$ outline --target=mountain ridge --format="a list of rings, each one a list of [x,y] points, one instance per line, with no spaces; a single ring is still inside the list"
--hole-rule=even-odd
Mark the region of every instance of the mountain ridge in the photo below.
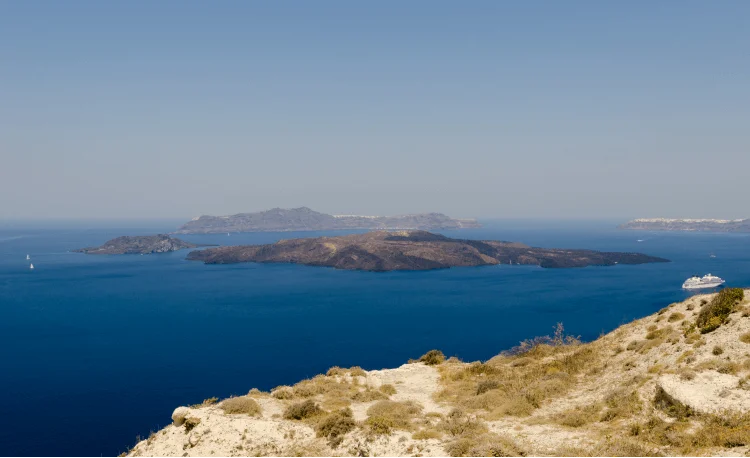
[[[441,213],[427,213],[387,216],[331,215],[315,211],[307,207],[285,209],[276,207],[265,211],[221,216],[203,215],[195,218],[179,227],[174,234],[185,234],[239,232],[272,232],[295,231],[353,230],[362,229],[376,230],[397,229],[415,229],[426,230],[472,228],[481,227],[475,219],[455,219]]]

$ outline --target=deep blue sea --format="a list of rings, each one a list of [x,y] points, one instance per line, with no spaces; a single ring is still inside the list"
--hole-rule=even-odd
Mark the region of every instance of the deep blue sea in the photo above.
[[[712,234],[615,231],[615,222],[488,221],[482,229],[443,232],[455,237],[520,241],[534,246],[644,252],[673,260],[667,264],[559,269],[507,265],[420,272],[369,273],[280,264],[205,265],[185,260],[186,251],[160,255],[98,256],[69,253],[70,249],[99,244],[115,236],[149,234],[174,230],[174,223],[48,226],[16,224],[0,227],[0,431],[0,455],[116,455],[135,443],[135,439],[168,424],[176,406],[202,402],[204,398],[246,393],[252,386],[265,390],[324,372],[331,366],[394,367],[435,347],[465,360],[487,359],[524,339],[551,333],[556,322],[563,322],[566,330],[587,340],[688,296],[679,286],[691,274],[717,273],[733,286],[750,286],[750,234]],[[198,243],[236,244],[267,243],[283,238],[321,235],[311,232],[183,236]],[[25,256],[30,254],[36,270],[30,271]]]

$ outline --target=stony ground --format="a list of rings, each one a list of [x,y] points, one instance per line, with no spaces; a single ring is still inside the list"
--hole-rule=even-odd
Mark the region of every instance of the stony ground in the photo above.
[[[253,389],[247,396],[217,402],[208,399],[203,405],[177,408],[173,416],[174,423],[134,446],[129,456],[417,456],[608,455],[612,456],[687,455],[745,456],[750,450],[750,308],[746,299],[735,304],[731,312],[714,331],[701,333],[695,324],[702,309],[711,309],[715,296],[699,295],[619,328],[594,342],[583,344],[559,332],[550,338],[529,342],[511,354],[500,355],[486,362],[467,363],[435,354],[395,369],[373,371],[337,368],[291,387],[280,387],[267,394]]]

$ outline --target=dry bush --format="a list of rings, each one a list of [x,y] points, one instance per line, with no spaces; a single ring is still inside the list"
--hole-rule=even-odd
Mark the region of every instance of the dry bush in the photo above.
[[[412,401],[400,402],[385,400],[380,401],[369,407],[367,411],[368,417],[365,422],[372,432],[379,434],[389,434],[393,429],[408,430],[412,430],[412,419],[421,413],[422,407]]]
[[[417,440],[441,439],[443,435],[440,431],[430,428],[426,428],[416,432],[412,434],[412,439]]]
[[[483,456],[505,457],[526,456],[526,452],[522,449],[511,438],[493,433],[486,433],[478,435],[463,436],[456,439],[445,445],[445,449],[449,456],[457,457],[466,456],[474,457]]]
[[[383,393],[388,396],[391,396],[397,393],[397,391],[393,384],[384,384],[379,387],[379,390]]]
[[[249,397],[243,396],[241,397],[235,397],[229,398],[221,402],[219,406],[226,414],[246,414],[251,416],[260,415],[261,411],[261,408],[255,400]]]
[[[681,380],[688,381],[692,380],[697,376],[696,372],[688,368],[681,368],[677,372]]]
[[[748,333],[743,333],[741,336],[740,334],[739,340],[744,343],[750,344],[750,332]]]
[[[441,351],[437,350],[430,350],[419,358],[416,362],[422,362],[429,366],[434,365],[439,365],[445,361],[445,355]]]
[[[551,456],[589,457],[641,457],[662,456],[657,449],[651,448],[634,441],[622,438],[608,437],[607,439],[591,447],[586,448],[582,447],[571,447],[567,446],[557,449],[552,452]]]
[[[280,386],[271,390],[271,394],[274,398],[282,400],[288,399],[292,399],[294,396],[294,392],[292,387],[286,386]]]
[[[476,395],[480,395],[488,391],[496,389],[500,387],[500,383],[495,380],[485,380],[480,382],[477,386]]]
[[[556,423],[565,426],[577,428],[583,426],[596,420],[601,409],[601,405],[594,404],[589,406],[573,408],[556,415],[554,419]]]
[[[370,402],[372,401],[388,399],[388,396],[384,393],[377,390],[373,390],[368,388],[363,391],[359,391],[352,396],[352,400],[356,402]]]
[[[342,376],[346,375],[346,371],[338,366],[334,366],[329,369],[326,373],[326,375],[330,377],[337,376]]]
[[[717,345],[718,346],[714,346],[712,350],[712,354],[716,356],[721,355],[724,351],[722,347]]]
[[[284,411],[283,416],[285,419],[296,420],[301,420],[310,418],[319,415],[324,411],[312,400],[307,400],[305,401],[289,405]]]
[[[679,321],[685,318],[685,315],[681,313],[677,312],[676,312],[674,313],[673,313],[669,316],[667,321],[670,322],[674,322]]]
[[[316,436],[327,438],[330,446],[334,448],[339,445],[344,435],[353,430],[356,426],[351,409],[345,408],[327,415],[320,420],[315,426]]]
[[[358,366],[354,366],[350,368],[349,367],[348,371],[352,377],[366,377],[367,375],[366,371],[360,367]]]
[[[605,422],[617,419],[631,417],[641,412],[642,408],[642,402],[636,390],[627,390],[623,388],[609,392],[605,397],[604,401],[606,408],[599,420]]]

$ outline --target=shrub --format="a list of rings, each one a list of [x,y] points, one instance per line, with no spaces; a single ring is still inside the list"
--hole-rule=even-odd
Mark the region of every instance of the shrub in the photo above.
[[[379,390],[383,393],[389,396],[396,394],[397,392],[396,388],[391,384],[384,384],[380,386]]]
[[[427,365],[439,365],[445,361],[445,356],[441,351],[437,350],[431,350],[427,352],[427,353],[420,357],[418,361],[426,364]]]
[[[312,417],[321,414],[322,410],[313,400],[308,400],[303,402],[292,404],[285,409],[283,416],[285,419],[300,420]]]
[[[371,416],[366,419],[365,424],[368,428],[370,432],[379,435],[390,435],[393,430],[396,426],[395,422],[391,418],[379,416]]]
[[[696,324],[701,333],[708,333],[718,328],[721,324],[725,323],[730,313],[732,313],[737,305],[744,297],[744,291],[740,288],[726,288],[721,291],[705,306],[701,310],[696,319]]]
[[[345,370],[337,366],[334,366],[329,369],[326,373],[327,376],[342,376],[346,374]]]
[[[257,415],[261,413],[261,408],[255,400],[251,398],[242,396],[244,397],[235,397],[224,400],[220,405],[220,407],[226,414],[246,414],[252,416]]]
[[[432,429],[423,429],[412,434],[412,439],[417,440],[441,439],[442,435],[439,431]]]
[[[480,382],[477,387],[476,392],[477,395],[480,395],[488,391],[496,389],[500,386],[498,382],[494,380],[486,380]]]
[[[366,377],[367,375],[366,371],[362,369],[362,368],[358,366],[354,366],[349,369],[349,371],[352,377],[358,377],[356,376]]]
[[[368,418],[366,422],[374,432],[381,434],[387,434],[393,429],[402,429],[407,430],[411,429],[411,419],[422,411],[422,407],[412,401],[400,402],[384,400],[376,403],[367,410]]]
[[[275,388],[271,392],[271,394],[274,398],[283,400],[286,399],[291,399],[295,396],[292,387],[286,386],[280,386]]]
[[[723,353],[723,349],[722,347],[717,345],[712,349],[712,354],[717,356],[722,354]]]
[[[739,339],[741,342],[750,344],[750,331],[749,333],[745,333],[741,335],[740,335]]]
[[[558,423],[564,426],[572,427],[576,428],[587,424],[596,420],[596,416],[600,409],[600,405],[592,405],[586,407],[567,410],[558,415],[557,420]]]
[[[387,399],[389,397],[381,391],[367,389],[366,390],[358,392],[352,396],[352,400],[356,402],[369,402],[379,400]]]
[[[356,426],[351,409],[347,408],[329,414],[318,423],[315,429],[317,437],[324,437],[328,438],[329,445],[335,448],[340,442],[342,436],[353,430]]]
[[[677,312],[675,312],[670,315],[667,321],[669,322],[673,322],[678,321],[684,319],[685,315],[681,313]]]
[[[493,433],[486,433],[479,435],[473,435],[459,438],[447,444],[445,447],[446,452],[451,456],[455,457],[468,456],[472,457],[481,456],[507,457],[518,456],[526,456],[526,452],[517,445],[512,439]]]

